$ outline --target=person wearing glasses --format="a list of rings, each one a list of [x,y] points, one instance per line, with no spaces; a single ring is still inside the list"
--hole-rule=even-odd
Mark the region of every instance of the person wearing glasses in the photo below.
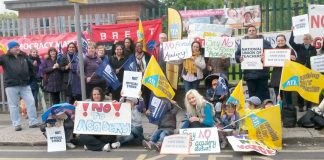
[[[255,69],[249,70],[244,70],[243,73],[243,80],[245,80],[248,88],[248,92],[250,97],[255,96],[259,97],[262,101],[266,99],[269,99],[270,97],[268,86],[268,81],[270,76],[268,67],[263,67],[263,69],[259,69],[259,70]],[[270,42],[264,40],[262,35],[258,35],[257,33],[257,29],[255,26],[251,25],[247,27],[247,35],[242,39],[263,39],[263,49],[270,49],[272,48]],[[237,63],[241,63],[245,60],[244,59],[241,55],[241,44],[237,47],[237,51],[235,53],[235,58]],[[261,60],[262,62],[262,57]]]

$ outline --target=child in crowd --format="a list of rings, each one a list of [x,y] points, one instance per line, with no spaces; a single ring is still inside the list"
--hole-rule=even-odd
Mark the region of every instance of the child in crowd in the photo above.
[[[247,99],[246,100],[247,104],[248,102],[248,108],[245,109],[245,114],[241,116],[243,116],[243,117],[248,115],[253,112],[257,112],[258,110],[262,109],[261,106],[261,101],[258,97],[254,96],[251,97]],[[241,129],[242,127],[243,133],[245,133],[247,132],[247,128],[245,124],[245,120],[241,120],[243,121],[242,124],[243,122]]]
[[[177,124],[176,117],[177,113],[179,108],[176,105],[176,101],[164,99],[165,100],[168,102],[166,105],[161,107],[167,107],[166,111],[163,116],[161,120],[158,124],[158,128],[154,131],[150,139],[150,141],[143,140],[143,142],[142,143],[145,149],[151,150],[153,149],[159,152],[161,148],[164,137],[167,136],[174,134],[174,130],[176,129],[176,122]],[[146,114],[147,116],[151,116],[152,112],[149,110],[147,110]]]
[[[262,104],[263,109],[264,108],[267,108],[273,106],[274,106],[274,104],[272,100],[270,99],[265,99]]]
[[[136,139],[138,139],[141,143],[144,139],[144,137],[142,123],[142,113],[144,112],[145,108],[143,99],[141,98],[135,99],[137,98],[123,97],[122,97],[120,101],[121,103],[123,102],[130,103],[131,107],[131,131],[130,135],[126,136],[123,136],[119,137],[118,141],[114,143],[111,144],[111,147],[114,149],[124,145]]]
[[[222,77],[220,77],[213,79],[211,82],[211,87],[207,89],[206,94],[206,98],[209,102],[213,104],[215,108],[216,114],[215,114],[217,119],[220,120],[220,118],[222,110],[223,103],[226,99],[226,96],[228,92],[228,88],[225,81]]]
[[[226,105],[224,115],[221,116],[221,125],[222,129],[219,133],[221,147],[222,149],[226,147],[228,143],[227,142],[226,136],[232,136],[234,132],[235,134],[239,133],[239,128],[240,130],[239,123],[240,122],[236,122],[239,118],[239,116],[237,112],[236,111],[236,107],[235,105],[231,103],[232,104]]]

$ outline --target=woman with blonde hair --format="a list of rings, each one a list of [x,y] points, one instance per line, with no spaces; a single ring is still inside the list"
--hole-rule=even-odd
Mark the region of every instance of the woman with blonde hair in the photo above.
[[[185,105],[187,111],[185,121],[182,127],[183,128],[195,128],[208,127],[212,127],[214,126],[214,122],[213,118],[215,114],[215,113],[212,106],[208,101],[204,99],[202,95],[199,94],[197,90],[193,89],[192,89],[187,92],[186,93],[184,101]]]

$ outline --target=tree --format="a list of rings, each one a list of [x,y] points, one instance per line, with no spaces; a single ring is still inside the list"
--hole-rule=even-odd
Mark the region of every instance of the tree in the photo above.
[[[9,20],[14,19],[18,19],[18,15],[16,13],[12,12],[3,12],[5,13],[1,13],[0,16],[0,20],[4,20],[11,19]]]

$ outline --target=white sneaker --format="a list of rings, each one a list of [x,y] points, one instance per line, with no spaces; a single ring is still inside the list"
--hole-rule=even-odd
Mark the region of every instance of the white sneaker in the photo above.
[[[110,150],[110,144],[108,142],[102,149],[103,151],[110,152],[111,148]]]
[[[67,142],[69,143],[66,143],[67,148],[72,149],[76,148],[76,147],[73,143]]]
[[[116,143],[112,143],[111,145],[113,149],[116,149],[120,147],[120,142],[114,142]]]
[[[88,150],[89,149],[85,146],[87,145],[84,145],[84,150]]]

